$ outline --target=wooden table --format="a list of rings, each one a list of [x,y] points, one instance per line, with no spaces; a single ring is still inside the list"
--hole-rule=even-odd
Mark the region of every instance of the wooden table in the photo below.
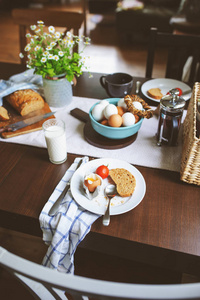
[[[132,260],[199,276],[200,272],[200,190],[198,186],[186,184],[180,181],[179,173],[146,167],[136,166],[146,180],[146,194],[139,206],[125,214],[111,217],[111,223],[109,227],[103,227],[101,217],[93,224],[91,231],[79,246]],[[15,144],[0,142],[0,226],[32,235],[42,236],[38,219],[40,212],[57,184],[73,161],[76,155],[70,153],[66,162],[60,165],[51,164],[48,159],[46,149]],[[107,98],[106,94],[99,84],[99,78],[102,74],[96,73],[90,80],[87,73],[78,79],[78,83],[74,90],[74,96],[80,96],[91,97],[99,99]],[[0,78],[4,79],[23,70],[23,66],[0,63]],[[124,159],[126,152],[126,148],[119,150],[119,159]],[[133,93],[136,91],[134,86]]]

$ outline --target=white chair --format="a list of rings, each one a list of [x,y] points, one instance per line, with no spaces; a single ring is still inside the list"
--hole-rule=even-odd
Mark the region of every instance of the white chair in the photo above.
[[[84,299],[88,299],[88,297],[92,297],[96,299],[200,299],[200,283],[164,285],[130,284],[113,282],[91,279],[69,274],[60,273],[17,256],[0,247],[0,265],[6,269],[24,283],[29,290],[35,297],[35,299],[49,300],[54,299],[73,299],[77,300]],[[64,290],[69,297],[70,298],[66,298]]]

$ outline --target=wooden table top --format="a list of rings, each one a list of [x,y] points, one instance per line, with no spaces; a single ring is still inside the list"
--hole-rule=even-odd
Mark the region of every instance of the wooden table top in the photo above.
[[[93,224],[90,232],[79,246],[125,258],[199,276],[200,272],[200,190],[198,186],[187,184],[181,181],[179,173],[165,170],[136,166],[143,176],[146,182],[146,193],[142,202],[134,209],[124,214],[111,217],[111,224],[107,227],[103,227],[101,217]],[[38,218],[42,209],[55,187],[77,155],[69,152],[67,161],[59,166],[50,163],[45,149],[23,145],[0,142],[0,226],[32,235],[42,236]],[[99,99],[108,98],[105,92],[99,84],[100,73],[95,73],[93,78],[89,79],[87,73],[80,77],[74,91],[75,96],[90,97]],[[4,63],[0,63],[0,79],[7,79],[13,74],[23,71],[23,66]],[[119,159],[125,158],[126,148],[119,150]],[[132,92],[135,93],[135,84]]]

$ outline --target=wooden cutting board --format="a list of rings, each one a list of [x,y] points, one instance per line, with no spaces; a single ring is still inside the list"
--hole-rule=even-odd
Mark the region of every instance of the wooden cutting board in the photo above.
[[[48,119],[54,118],[56,117],[52,116],[48,118],[47,118],[36,123],[23,128],[13,132],[3,132],[1,135],[2,138],[9,138],[24,134],[40,130],[42,129],[42,124]],[[22,120],[24,118],[13,108],[12,108],[10,104],[5,101],[4,102],[3,107],[5,107],[8,111],[10,119],[7,121],[0,121],[0,127],[3,127],[7,125],[15,123]],[[35,115],[39,115],[51,112],[51,110],[48,104],[47,105],[46,101],[43,108],[32,113],[28,115],[26,115],[26,117]]]

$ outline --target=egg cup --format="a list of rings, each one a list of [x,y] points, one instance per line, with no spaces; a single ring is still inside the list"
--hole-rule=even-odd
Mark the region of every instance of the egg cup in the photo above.
[[[98,175],[94,173],[89,173],[91,174],[86,175],[83,180],[83,187],[86,197],[90,200],[92,200],[96,198],[100,193],[102,189],[102,178]],[[93,181],[95,185],[95,180],[96,182],[98,178],[100,181],[100,185],[96,186],[94,192],[90,192],[88,188],[85,184],[85,180],[91,181],[91,178]]]

